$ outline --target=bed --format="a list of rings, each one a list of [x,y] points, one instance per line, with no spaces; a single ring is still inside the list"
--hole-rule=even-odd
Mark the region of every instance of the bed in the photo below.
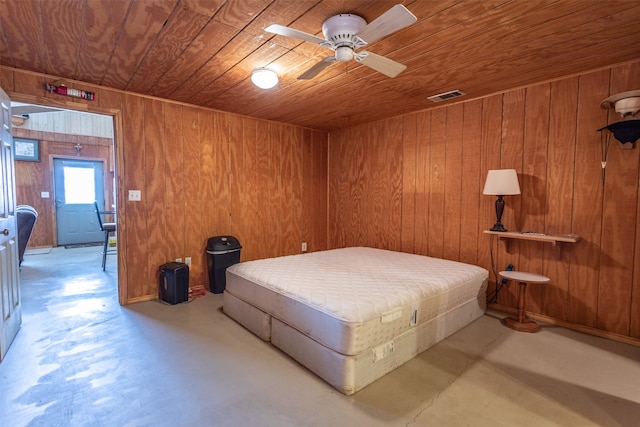
[[[436,258],[365,247],[353,247],[239,263],[227,268],[223,307],[226,314],[265,341],[269,341],[347,396],[354,393],[480,317],[486,309],[487,270],[477,266]]]

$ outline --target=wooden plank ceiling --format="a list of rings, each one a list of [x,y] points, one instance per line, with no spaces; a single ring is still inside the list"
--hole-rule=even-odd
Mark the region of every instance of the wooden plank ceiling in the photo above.
[[[274,22],[322,37],[322,21],[338,13],[356,13],[370,22],[400,0],[0,0],[0,64],[8,66],[247,115],[325,130],[337,129],[436,106],[426,97],[456,89],[466,92],[465,100],[640,58],[640,0],[406,0],[401,2],[418,18],[417,23],[369,45],[366,49],[407,65],[407,70],[395,78],[389,78],[355,62],[335,63],[310,81],[299,81],[295,78],[332,51],[317,45],[267,33],[263,29]],[[277,71],[281,79],[276,89],[260,90],[249,81],[252,69],[267,66]]]

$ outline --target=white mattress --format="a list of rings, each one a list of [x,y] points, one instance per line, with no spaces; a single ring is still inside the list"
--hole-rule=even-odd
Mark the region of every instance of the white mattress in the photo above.
[[[366,350],[383,345],[418,325],[424,324],[442,314],[473,301],[478,308],[473,312],[483,312],[488,273],[485,269],[467,264],[423,256],[370,248],[359,247],[340,249],[240,263],[227,268],[226,292],[281,321],[331,350],[344,355],[357,355]],[[253,321],[262,332],[253,331],[264,339],[270,339],[259,314]],[[233,311],[225,297],[225,312]]]

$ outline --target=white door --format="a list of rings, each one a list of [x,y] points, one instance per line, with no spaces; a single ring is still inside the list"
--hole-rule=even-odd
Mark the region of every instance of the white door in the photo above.
[[[11,128],[11,107],[10,100],[6,93],[0,88],[1,115],[0,120],[0,161],[1,165],[0,184],[0,243],[0,361],[3,359],[21,324],[21,305],[20,298],[18,249],[15,210],[15,185],[14,164]]]

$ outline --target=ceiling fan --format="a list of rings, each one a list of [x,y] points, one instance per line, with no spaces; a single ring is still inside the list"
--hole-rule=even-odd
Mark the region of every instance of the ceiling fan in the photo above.
[[[297,78],[299,80],[307,80],[313,78],[330,65],[336,62],[347,62],[353,59],[358,62],[392,78],[396,76],[406,69],[406,66],[380,55],[365,51],[356,51],[360,48],[416,22],[417,18],[403,5],[397,4],[368,24],[364,18],[354,14],[341,14],[333,16],[324,21],[322,28],[325,39],[285,26],[273,24],[264,29],[268,32],[315,43],[333,50],[335,54],[321,60]]]

